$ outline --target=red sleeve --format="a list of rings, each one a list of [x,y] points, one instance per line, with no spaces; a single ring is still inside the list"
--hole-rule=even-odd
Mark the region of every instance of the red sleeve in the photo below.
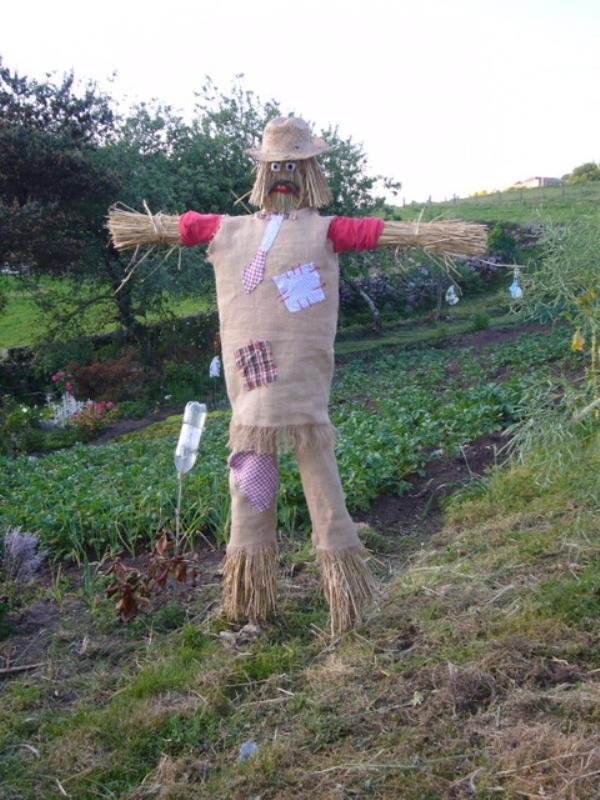
[[[209,242],[213,237],[219,228],[221,220],[221,215],[215,214],[201,214],[194,211],[187,211],[179,217],[179,230],[182,243],[186,246],[193,246],[197,244]]]
[[[375,249],[384,224],[382,219],[375,217],[354,218],[350,217],[335,217],[330,224],[327,236],[333,242],[334,252],[339,253],[351,249],[361,250],[370,249]]]

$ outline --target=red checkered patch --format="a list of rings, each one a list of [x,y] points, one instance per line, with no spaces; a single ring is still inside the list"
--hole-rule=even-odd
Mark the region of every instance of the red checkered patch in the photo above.
[[[248,500],[254,509],[259,512],[267,510],[274,502],[277,494],[279,482],[279,474],[277,464],[274,456],[268,453],[257,453],[253,451],[244,451],[234,453],[230,456],[229,465],[233,472],[235,484]]]
[[[242,374],[245,389],[250,390],[275,382],[277,378],[277,369],[273,360],[271,343],[267,341],[255,341],[234,351],[236,365]]]

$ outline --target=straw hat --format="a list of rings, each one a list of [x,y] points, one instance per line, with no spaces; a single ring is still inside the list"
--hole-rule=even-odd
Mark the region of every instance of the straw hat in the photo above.
[[[309,125],[299,117],[278,117],[269,121],[265,127],[260,149],[249,149],[245,151],[258,161],[277,161],[306,159],[327,151],[331,148],[323,139],[312,136]]]

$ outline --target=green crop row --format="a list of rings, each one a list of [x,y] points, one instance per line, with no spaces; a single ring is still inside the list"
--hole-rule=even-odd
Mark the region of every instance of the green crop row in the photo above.
[[[392,353],[368,360],[355,359],[339,368],[332,394],[332,419],[339,432],[337,456],[350,510],[365,509],[380,493],[402,493],[407,475],[422,468],[429,458],[460,453],[460,447],[481,435],[502,429],[515,420],[522,391],[539,381],[546,363],[559,360],[571,369],[577,365],[578,356],[568,351],[568,335],[560,330],[552,334],[533,334],[481,348],[447,349]],[[102,445],[82,445],[39,458],[23,457],[0,463],[5,477],[0,488],[1,526],[16,525],[39,533],[48,549],[56,555],[79,558],[86,552],[133,550],[152,542],[158,530],[174,525],[177,479],[172,458],[181,418],[173,418],[119,441]],[[202,530],[222,541],[227,531],[228,503],[226,448],[228,413],[217,412],[210,414],[197,463],[185,479],[181,527],[188,537]],[[281,457],[280,526],[290,532],[310,525],[293,456],[286,454]]]

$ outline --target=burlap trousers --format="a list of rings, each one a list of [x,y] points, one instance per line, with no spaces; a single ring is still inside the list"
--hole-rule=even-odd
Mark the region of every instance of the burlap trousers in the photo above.
[[[330,609],[332,634],[337,635],[359,623],[366,606],[374,595],[374,585],[354,523],[347,511],[333,447],[296,449],[296,454],[304,493],[312,524],[312,538],[322,575],[324,593]],[[278,556],[276,530],[277,518],[276,499],[266,511],[257,512],[238,488],[231,471],[230,476],[231,501],[231,533],[226,556],[224,574],[225,578],[223,608],[229,619],[259,622],[275,610]]]

